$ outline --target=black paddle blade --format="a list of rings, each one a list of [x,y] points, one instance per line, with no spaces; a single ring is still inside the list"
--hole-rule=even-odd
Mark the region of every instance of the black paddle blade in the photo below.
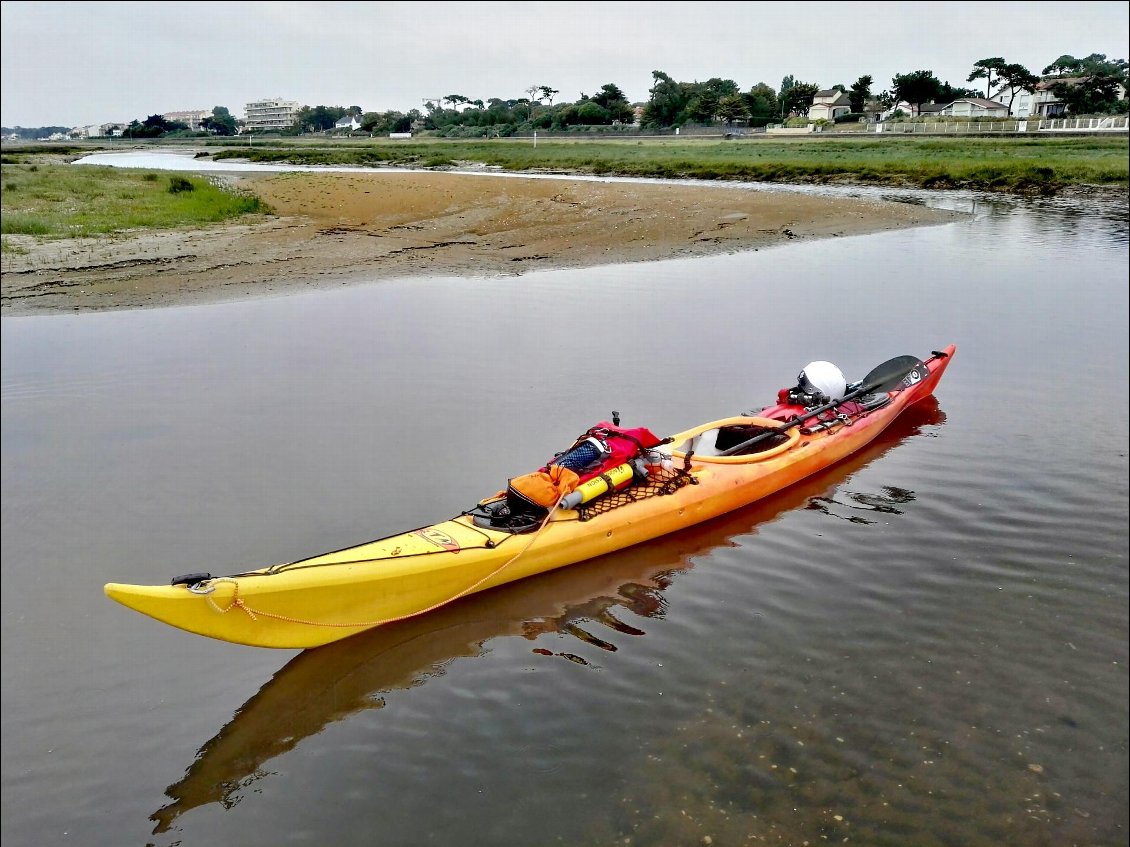
[[[894,358],[878,366],[865,376],[861,383],[861,393],[870,393],[878,391],[890,391],[895,389],[903,379],[920,367],[924,367],[924,363],[919,358],[908,355]]]

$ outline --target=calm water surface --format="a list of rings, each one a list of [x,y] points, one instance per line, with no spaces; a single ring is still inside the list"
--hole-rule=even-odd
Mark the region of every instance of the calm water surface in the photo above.
[[[1121,200],[1021,200],[944,194],[928,201],[974,212],[967,222],[701,259],[496,278],[395,281],[223,305],[3,320],[3,841],[5,845],[662,845],[735,844],[1125,845],[1128,789],[1127,203]],[[105,581],[159,583],[188,571],[228,572],[330,550],[450,516],[539,464],[613,409],[660,434],[768,403],[808,360],[830,358],[855,378],[894,355],[925,355],[951,342],[959,349],[934,402],[915,409],[863,455],[762,503],[669,538],[459,602],[432,614],[307,653],[248,649],[187,635],[125,610],[101,595]]]

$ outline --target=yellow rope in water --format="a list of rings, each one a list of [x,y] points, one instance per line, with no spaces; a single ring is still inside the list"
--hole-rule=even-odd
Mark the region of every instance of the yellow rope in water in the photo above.
[[[529,549],[544,530],[552,521],[552,516],[568,492],[565,492],[550,510],[546,518],[527,544],[512,557],[494,570],[449,598],[445,599],[426,608],[394,617],[376,621],[344,623],[333,623],[306,620],[254,609],[247,605],[239,595],[239,582],[231,577],[214,578],[210,582],[213,586],[220,583],[232,583],[235,587],[232,601],[223,608],[213,600],[211,593],[205,595],[208,603],[218,613],[225,614],[236,607],[247,614],[252,621],[258,621],[259,616],[290,623],[329,628],[367,628],[394,623],[434,611],[471,593],[510,566]]]

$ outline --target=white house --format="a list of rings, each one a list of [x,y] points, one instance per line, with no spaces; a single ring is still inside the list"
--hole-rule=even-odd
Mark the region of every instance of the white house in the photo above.
[[[340,118],[336,123],[334,127],[335,131],[342,131],[351,132],[360,129],[360,122],[357,116],[351,115]]]
[[[818,91],[814,96],[812,105],[809,110],[808,116],[809,120],[815,121],[820,119],[831,121],[840,115],[847,114],[851,111],[849,95],[836,89]]]
[[[1034,104],[1033,93],[1027,89],[1019,88],[1014,92],[1006,85],[1000,89],[995,96],[1001,102],[1007,106],[1011,117],[1023,119],[1034,114]]]
[[[1035,90],[1030,95],[1030,110],[1026,116],[1045,118],[1062,117],[1067,111],[1066,103],[1054,94],[1051,89],[1054,84],[1061,83],[1072,86],[1082,83],[1082,78],[1074,77],[1055,77],[1042,80],[1035,85]],[[1026,90],[1021,94],[1029,94]]]
[[[945,105],[933,103],[912,104],[904,100],[900,100],[890,108],[878,115],[881,120],[887,120],[897,112],[901,111],[904,115],[924,117],[940,114]]]
[[[1054,94],[1051,89],[1054,84],[1061,83],[1071,86],[1079,85],[1085,78],[1075,77],[1054,77],[1045,79],[1037,83],[1031,97],[1031,113],[1032,117],[1049,118],[1062,117],[1067,111],[1066,103]],[[1120,88],[1119,97],[1125,96],[1125,89]]]
[[[1004,104],[983,98],[961,98],[944,105],[940,111],[942,115],[958,117],[974,118],[995,117],[1008,117],[1009,113],[1008,107]]]
[[[1003,86],[995,95],[1001,101],[1012,100],[1009,115],[1018,118],[1049,118],[1062,117],[1067,111],[1066,104],[1051,91],[1052,86],[1060,82],[1070,86],[1080,84],[1084,78],[1078,77],[1051,77],[1038,82],[1031,91],[1023,88],[1017,89],[1014,97],[1010,88]],[[1119,97],[1124,97],[1126,92],[1119,86]]]

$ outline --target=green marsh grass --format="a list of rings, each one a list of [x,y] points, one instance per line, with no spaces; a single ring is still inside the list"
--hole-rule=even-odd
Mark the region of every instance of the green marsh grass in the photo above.
[[[202,177],[172,175],[96,166],[4,164],[2,168],[2,235],[31,235],[48,239],[95,236],[141,228],[170,228],[203,226],[250,214],[269,212],[257,198],[223,188]]]
[[[424,167],[475,163],[510,171],[543,171],[656,178],[788,182],[850,182],[942,188],[954,187],[1019,192],[1049,192],[1080,184],[1124,186],[1128,185],[1128,143],[1126,137],[967,136],[961,137],[869,137],[861,134],[854,137],[770,138],[679,140],[675,139],[567,140],[502,139],[467,141],[438,139],[397,142],[364,139],[332,142],[282,139],[263,142],[257,147],[219,150],[213,157],[313,165]]]

